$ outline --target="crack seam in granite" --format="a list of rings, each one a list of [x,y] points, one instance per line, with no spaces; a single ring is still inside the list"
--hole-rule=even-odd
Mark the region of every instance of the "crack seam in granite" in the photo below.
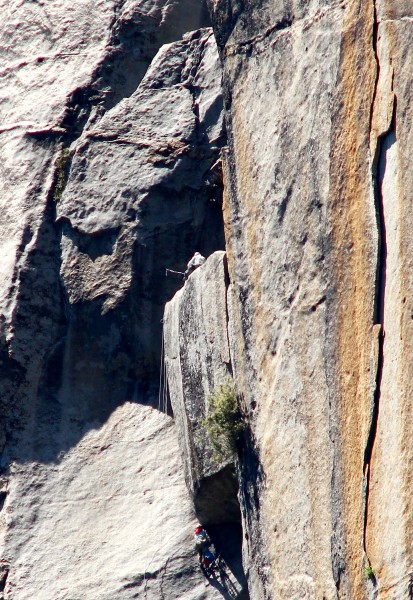
[[[363,545],[365,554],[368,561],[366,542],[368,519],[370,484],[371,476],[371,460],[377,431],[379,412],[384,356],[384,318],[385,290],[387,259],[386,228],[382,187],[382,180],[384,173],[380,173],[380,169],[386,149],[383,143],[387,136],[395,132],[396,120],[396,105],[394,101],[392,118],[388,129],[378,136],[372,167],[372,181],[375,201],[378,238],[374,320],[376,325],[380,325],[378,344],[377,368],[370,428],[365,448],[363,470],[365,481],[364,516]],[[380,60],[378,52],[378,32],[380,24],[378,20],[376,0],[373,0],[374,21],[373,26],[373,49],[376,65],[376,77],[371,108],[370,121],[370,133],[372,132],[374,111],[378,90],[380,74]]]
[[[202,40],[202,44],[197,55],[195,55],[196,62],[194,66],[194,75],[189,74],[188,79],[182,83],[183,87],[186,88],[191,95],[192,103],[191,109],[194,116],[195,121],[195,125],[196,139],[199,140],[201,136],[200,129],[200,124],[198,100],[193,84],[193,80],[194,81],[202,63],[204,57],[205,51],[206,46],[211,36],[213,36],[212,31],[206,38]]]
[[[364,491],[363,508],[364,512],[363,533],[363,549],[369,565],[370,563],[367,554],[366,538],[367,534],[368,515],[370,484],[370,465],[376,433],[382,369],[383,347],[383,333],[382,328],[379,334],[378,347],[377,367],[371,421],[363,459]],[[372,179],[374,198],[376,209],[376,223],[378,235],[377,261],[375,291],[375,313],[374,322],[382,326],[380,319],[381,315],[383,298],[381,293],[380,286],[383,275],[382,250],[383,240],[382,235],[383,215],[381,203],[382,199],[379,195],[379,176],[378,169],[380,149],[380,143],[378,139],[372,167]],[[380,72],[380,64],[377,47],[378,35],[378,26],[376,0],[372,0],[373,18],[372,44],[376,68],[376,75],[370,111],[370,118],[369,131],[372,132],[375,102],[377,96]]]
[[[338,0],[338,1],[330,6],[331,7],[321,9],[309,17],[304,17],[295,21],[291,16],[282,19],[262,33],[248,39],[232,44],[226,46],[226,55],[234,55],[241,50],[248,51],[249,47],[257,43],[259,43],[279,34],[273,43],[277,42],[280,38],[290,33],[294,29],[301,27],[305,30],[309,29],[313,24],[318,22],[326,16],[340,8],[343,8],[343,4],[342,0]]]
[[[228,300],[228,296],[230,292],[230,288],[231,282],[229,273],[227,252],[226,251],[223,259],[225,286],[225,301],[226,323],[226,336],[228,348],[228,352],[229,362],[228,366],[232,377],[234,376],[233,367],[233,362],[231,354],[230,333],[229,329],[230,325],[229,307]]]

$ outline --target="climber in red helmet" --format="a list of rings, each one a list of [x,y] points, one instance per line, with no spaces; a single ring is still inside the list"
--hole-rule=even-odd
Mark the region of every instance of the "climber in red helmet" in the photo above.
[[[198,554],[200,562],[202,561],[203,551],[206,548],[210,545],[211,541],[207,533],[202,525],[198,524],[194,531],[194,536],[195,548]]]
[[[198,524],[194,531],[195,548],[198,554],[199,562],[201,568],[205,575],[209,578],[214,575],[214,570],[217,566],[217,554],[215,548],[210,539],[207,532],[202,525]]]

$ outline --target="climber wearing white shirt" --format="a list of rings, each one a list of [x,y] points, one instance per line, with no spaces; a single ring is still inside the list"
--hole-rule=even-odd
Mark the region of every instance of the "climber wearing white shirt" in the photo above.
[[[191,259],[187,264],[187,268],[184,275],[184,279],[186,280],[192,272],[205,263],[206,260],[204,256],[202,256],[199,252],[195,252],[194,256]]]

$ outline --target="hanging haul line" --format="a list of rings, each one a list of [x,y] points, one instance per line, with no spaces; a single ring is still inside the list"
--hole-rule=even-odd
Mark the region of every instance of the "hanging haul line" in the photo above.
[[[169,274],[178,275],[184,277],[185,273],[183,272],[178,271],[166,268],[165,273],[166,278],[168,275]]]
[[[158,407],[158,412],[161,412],[167,415],[167,370],[165,358],[164,327],[163,319],[162,322],[162,332],[161,355],[160,373],[159,378]],[[160,544],[158,543],[154,552],[150,560],[145,569],[143,583],[144,581],[144,598],[147,599],[147,591],[148,580],[147,575],[150,575],[148,571],[151,565],[163,544],[163,534],[162,527],[159,527],[158,530],[160,534]],[[150,518],[150,522],[153,522],[153,516],[155,501],[155,483],[156,479],[163,481],[163,477],[158,477],[158,473],[160,453],[156,452],[155,460],[154,477],[152,485],[153,495]],[[160,488],[161,494],[160,502],[161,522],[163,522],[164,510],[164,488]]]

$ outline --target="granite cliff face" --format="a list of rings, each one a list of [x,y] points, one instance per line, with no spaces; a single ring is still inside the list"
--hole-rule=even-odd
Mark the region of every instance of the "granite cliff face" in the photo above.
[[[408,47],[412,29],[412,8],[405,2],[275,2],[234,2],[222,0],[211,4],[215,32],[224,66],[224,88],[229,142],[224,163],[226,193],[224,207],[228,261],[234,311],[233,366],[251,428],[266,484],[257,489],[260,503],[259,520],[252,521],[249,542],[259,533],[265,556],[253,569],[252,597],[297,598],[408,598],[411,586],[412,563],[410,413],[410,295],[410,180],[411,110],[408,68],[413,55]],[[362,575],[370,563],[375,576]]]
[[[208,260],[204,267],[195,271],[184,286],[166,306],[164,320],[165,360],[169,391],[173,411],[177,421],[186,472],[186,479],[189,490],[193,494],[198,515],[203,523],[215,523],[240,520],[236,481],[232,457],[218,458],[211,447],[207,433],[201,422],[208,412],[208,399],[214,390],[232,374],[227,325],[227,270],[225,252],[216,252]]]
[[[226,565],[226,572],[231,583],[222,580],[224,597],[241,599],[248,598],[247,585],[242,565],[242,533],[240,507],[238,499],[238,485],[234,459],[231,455],[218,455],[213,449],[202,421],[208,412],[209,397],[216,388],[230,377],[232,370],[228,333],[227,296],[228,278],[225,252],[214,252],[204,265],[191,274],[185,285],[166,306],[164,318],[164,337],[165,369],[172,408],[175,418],[180,446],[184,463],[186,483],[198,518],[206,526]]]
[[[8,599],[188,598],[223,597],[213,586],[208,592],[192,552],[192,530],[195,514],[186,490],[172,417],[162,413],[158,395],[163,306],[180,286],[180,281],[165,277],[165,268],[182,269],[195,248],[207,254],[224,246],[220,189],[216,165],[224,138],[218,52],[208,22],[205,6],[188,2],[82,2],[3,2],[1,132],[2,219],[0,224],[2,249],[1,274],[1,596]]]
[[[282,599],[404,599],[412,596],[412,349],[411,131],[412,9],[408,0],[209,0],[207,4],[185,0],[16,1],[1,0],[0,177],[2,191],[0,289],[1,428],[0,433],[0,596],[7,600],[192,599],[221,598]],[[216,462],[200,422],[208,411],[208,396],[229,373],[235,381],[245,426],[235,458]],[[227,563],[229,576],[206,588],[192,552],[191,531],[196,518],[207,524]],[[185,282],[164,275],[166,268],[182,271],[195,249],[212,257]]]

